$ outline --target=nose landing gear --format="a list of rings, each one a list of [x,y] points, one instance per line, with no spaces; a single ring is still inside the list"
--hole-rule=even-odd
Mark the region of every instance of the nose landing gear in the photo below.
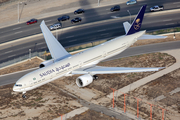
[[[28,98],[26,96],[26,92],[23,92],[22,98],[24,99]]]

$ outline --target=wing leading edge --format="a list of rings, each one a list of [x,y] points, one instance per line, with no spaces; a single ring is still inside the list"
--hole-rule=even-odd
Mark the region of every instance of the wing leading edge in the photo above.
[[[91,75],[98,74],[110,74],[119,73],[123,73],[138,72],[144,72],[153,71],[157,71],[164,68],[165,67],[151,68],[138,68],[122,67],[108,67],[96,66],[91,68],[83,70],[78,70],[72,71],[71,75],[72,74],[93,74]]]
[[[50,31],[47,27],[44,21],[45,20],[43,20],[40,25],[42,32],[44,36],[45,40],[50,52],[52,57],[55,61],[66,57],[71,56],[64,48],[57,40]]]

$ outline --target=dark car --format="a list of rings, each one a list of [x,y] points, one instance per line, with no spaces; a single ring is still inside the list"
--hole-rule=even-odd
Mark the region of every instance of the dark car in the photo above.
[[[58,18],[57,20],[60,22],[61,21],[65,21],[70,19],[71,18],[67,15],[65,15],[63,16]]]
[[[78,17],[71,20],[72,25],[74,23],[81,22],[81,18]]]
[[[74,10],[74,14],[78,14],[86,12],[83,10],[85,9],[79,9],[75,11]]]
[[[35,23],[37,23],[37,19],[32,19],[26,22],[27,25]]]
[[[111,12],[115,11],[119,11],[120,10],[120,6],[118,5],[115,6],[110,9]]]

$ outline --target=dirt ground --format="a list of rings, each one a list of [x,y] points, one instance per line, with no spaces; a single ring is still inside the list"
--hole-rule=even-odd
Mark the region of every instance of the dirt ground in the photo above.
[[[165,109],[164,114],[164,118],[167,120],[179,120],[180,116],[180,95],[179,91],[178,91],[173,94],[171,94],[172,92],[173,91],[180,87],[180,69],[178,69],[157,79],[145,85],[130,92],[126,98],[127,111],[136,115],[137,107],[137,99],[135,98],[139,98],[139,109],[140,117],[146,119],[148,119],[150,116],[150,104],[153,104],[152,109],[152,113],[153,119],[160,120],[162,119],[162,108]],[[124,105],[124,95],[121,96],[115,99],[115,106],[120,108],[123,109]],[[157,98],[159,97],[160,99],[160,96],[164,96],[162,99],[158,100]]]
[[[75,100],[75,99],[68,95],[62,92],[48,84],[45,85],[33,90],[28,92],[28,99],[25,100],[21,97],[22,93],[18,93],[12,92],[12,90],[13,84],[9,85],[3,86],[0,87],[0,119],[7,120],[17,120],[22,119],[37,120],[42,119],[47,120],[51,120],[58,117],[63,114],[65,114],[71,111],[80,107],[82,106]]]

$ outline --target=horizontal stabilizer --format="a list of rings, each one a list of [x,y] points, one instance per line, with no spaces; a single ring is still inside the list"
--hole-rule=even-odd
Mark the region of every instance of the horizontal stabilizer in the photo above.
[[[123,73],[138,72],[142,72],[153,71],[157,71],[164,68],[165,67],[151,68],[138,68],[122,67],[105,67],[97,66],[92,68],[86,69],[83,71],[77,71],[79,70],[72,71],[71,75],[72,74],[93,74],[91,75],[96,74],[110,74],[119,73]]]
[[[126,35],[129,30],[131,26],[129,22],[124,22],[123,25],[126,33]]]
[[[163,36],[153,35],[142,35],[142,36],[138,38],[138,40],[151,39],[162,39],[167,38],[167,36]]]

